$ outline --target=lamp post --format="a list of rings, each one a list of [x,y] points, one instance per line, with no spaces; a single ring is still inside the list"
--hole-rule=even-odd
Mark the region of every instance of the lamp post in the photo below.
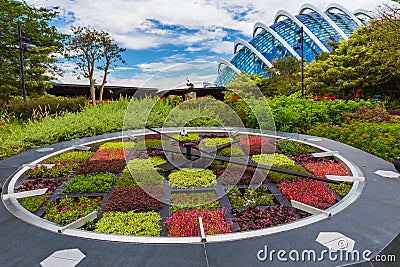
[[[23,53],[26,52],[30,51],[29,50],[25,44],[23,44],[23,41],[30,43],[30,38],[26,37],[25,34],[25,33],[21,27],[22,26],[18,26],[18,30],[19,46],[20,53],[21,71],[21,76],[23,95],[23,99],[25,103],[26,101],[26,93],[25,76],[24,57]]]
[[[296,34],[300,36],[298,40],[298,43],[300,43],[300,46],[295,46],[294,49],[300,49],[301,51],[301,81],[302,79],[301,89],[302,97],[304,97],[304,88],[305,90],[304,81],[304,30],[302,25],[299,30],[296,31]]]

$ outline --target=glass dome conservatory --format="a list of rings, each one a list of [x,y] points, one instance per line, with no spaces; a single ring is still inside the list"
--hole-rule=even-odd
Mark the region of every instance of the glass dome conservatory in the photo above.
[[[276,13],[273,24],[268,26],[261,22],[257,22],[254,26],[253,31],[253,37],[249,42],[239,38],[234,42],[234,54],[231,60],[219,59],[218,64],[218,76],[214,84],[221,86],[225,86],[229,81],[233,79],[233,74],[243,72],[250,75],[260,73],[272,66],[272,62],[277,58],[281,59],[287,56],[292,56],[300,59],[301,51],[293,48],[298,45],[298,40],[299,36],[296,33],[302,26],[304,30],[304,59],[308,62],[312,61],[319,53],[332,51],[332,47],[328,46],[330,42],[339,42],[348,38],[358,27],[369,24],[369,19],[373,18],[370,12],[360,9],[352,13],[342,6],[338,4],[331,4],[323,11],[316,7],[310,4],[304,4],[300,9],[299,14],[295,16],[284,10],[280,10]]]

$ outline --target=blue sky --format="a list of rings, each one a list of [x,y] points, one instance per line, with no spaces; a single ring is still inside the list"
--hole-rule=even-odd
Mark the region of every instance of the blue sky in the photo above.
[[[172,1],[158,0],[98,0],[94,1],[82,0],[27,0],[30,5],[50,7],[57,5],[60,9],[60,14],[54,24],[61,32],[70,33],[70,26],[89,26],[109,32],[116,42],[127,49],[122,55],[128,64],[118,66],[109,75],[109,85],[157,87],[163,89],[178,87],[186,81],[186,77],[200,85],[202,81],[213,82],[217,75],[217,58],[223,58],[229,60],[233,55],[233,43],[236,38],[251,39],[252,28],[256,22],[260,21],[269,25],[273,22],[274,14],[280,9],[284,9],[296,15],[303,3],[310,3],[323,10],[334,1],[320,0],[307,0],[303,2],[296,0],[277,1],[263,0],[232,0],[228,1],[210,0],[176,0]],[[376,10],[377,6],[381,4],[382,0],[334,0],[351,11],[358,9]],[[65,71],[64,77],[57,78],[61,83],[76,83],[87,84],[87,80],[78,80],[71,72],[74,66],[71,62],[60,65]]]

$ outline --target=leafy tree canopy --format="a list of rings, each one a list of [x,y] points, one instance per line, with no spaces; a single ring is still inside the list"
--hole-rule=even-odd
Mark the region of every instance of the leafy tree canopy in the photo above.
[[[399,97],[400,81],[400,24],[398,24],[400,18],[399,13],[395,14],[391,11],[386,10],[382,12],[390,17],[381,16],[381,18],[371,21],[370,26],[365,26],[358,29],[347,41],[343,41],[332,53],[323,55],[319,57],[308,66],[306,70],[306,84],[309,92],[320,95],[325,93],[330,94],[334,94],[342,97],[350,94],[354,95],[360,88],[362,96],[367,98],[377,94],[390,96],[394,98]]]
[[[0,102],[6,102],[17,96],[22,96],[21,71],[19,52],[18,26],[21,26],[26,34],[32,40],[27,45],[30,51],[24,53],[25,63],[25,71],[27,94],[32,97],[43,95],[46,89],[51,86],[52,75],[60,72],[57,68],[55,54],[62,46],[63,35],[57,32],[55,27],[49,25],[49,21],[53,19],[57,14],[57,9],[39,8],[29,6],[22,2],[13,0],[0,0]]]
[[[103,91],[107,81],[107,75],[109,74],[109,70],[112,69],[117,62],[125,63],[121,55],[125,50],[125,48],[120,48],[112,39],[109,33],[88,27],[73,27],[71,29],[73,34],[69,39],[65,48],[65,57],[73,60],[76,64],[76,70],[79,74],[78,79],[82,76],[88,79],[89,81],[92,103],[95,104],[95,100],[96,70],[100,70],[102,72],[99,96],[99,100],[102,101]]]

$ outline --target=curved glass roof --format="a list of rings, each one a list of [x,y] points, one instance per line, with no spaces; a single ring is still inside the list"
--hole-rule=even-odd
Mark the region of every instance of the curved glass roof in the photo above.
[[[304,57],[307,62],[314,60],[316,56],[325,51],[331,51],[330,42],[339,42],[350,35],[362,24],[368,25],[367,16],[360,16],[367,13],[356,11],[356,16],[349,13],[344,7],[334,4],[329,5],[324,12],[314,9],[312,5],[305,4],[299,15],[293,16],[285,11],[278,12],[274,24],[269,26],[270,29],[266,30],[266,27],[260,31],[247,43],[251,45],[251,49],[239,43],[235,54],[229,62],[231,64],[223,64],[220,70],[218,77],[214,83],[219,86],[225,86],[230,80],[235,79],[233,75],[239,70],[250,75],[252,74],[265,73],[266,65],[259,57],[263,57],[270,62],[274,62],[277,58],[281,59],[287,56],[293,56],[288,50],[300,45],[298,41],[300,36],[296,33],[302,25],[304,28]],[[301,57],[301,51],[297,48],[296,53]],[[237,69],[233,71],[229,65]],[[259,23],[255,26],[265,24]],[[258,56],[255,54],[259,52]]]

